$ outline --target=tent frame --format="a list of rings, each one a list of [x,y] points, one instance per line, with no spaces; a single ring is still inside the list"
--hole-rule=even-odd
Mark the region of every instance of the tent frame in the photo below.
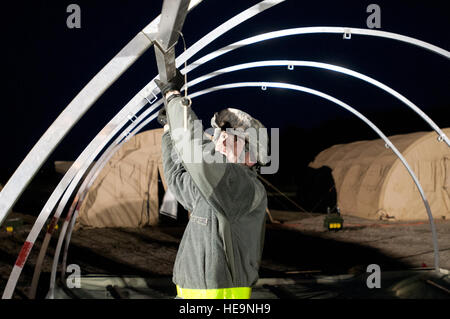
[[[0,194],[0,225],[11,211],[12,207],[41,166],[68,132],[92,105],[118,78],[127,69],[153,44],[150,40],[151,35],[156,32],[160,17],[157,17],[113,58],[83,89],[67,107],[44,134],[25,158],[9,180]],[[149,96],[155,96],[159,91],[154,81],[156,77],[123,107],[116,115],[96,136],[79,156],[58,184],[39,215],[20,252],[1,298],[6,299],[11,298],[24,265],[39,234],[60,197],[72,183],[78,184],[83,175],[76,174],[88,170],[89,164],[96,159],[92,154],[101,151],[115,135],[147,102]],[[176,59],[176,65],[179,66],[207,45],[231,29],[258,14],[286,0],[264,0],[231,18],[204,36]],[[52,232],[60,216],[54,214],[48,230]],[[192,0],[189,10],[193,9],[202,0]],[[73,192],[75,187],[68,192]]]
[[[272,61],[264,61],[245,63],[221,69],[200,77],[188,83],[189,88],[190,87],[219,75],[231,72],[250,68],[276,66],[287,66],[289,70],[293,70],[293,66],[320,68],[337,72],[352,76],[365,81],[378,87],[397,98],[415,111],[420,109],[405,97],[396,91],[376,80],[365,75],[352,70],[331,64],[309,61],[283,60],[274,60]],[[132,135],[131,130],[138,124],[155,108],[161,105],[161,100],[151,108],[142,113],[129,125],[109,148],[105,151],[92,169],[88,174],[78,191],[74,201],[69,210],[65,224],[72,220],[66,240],[66,244],[63,256],[62,269],[66,267],[67,253],[73,227],[78,214],[78,210],[88,190],[101,170],[107,162],[120,147],[120,140],[125,138],[127,141]],[[48,243],[41,246],[40,257],[37,262],[31,291],[37,290],[37,281],[39,277],[41,267]],[[53,269],[57,268],[61,244],[61,237],[65,236],[67,226],[64,225],[58,242]],[[135,132],[137,132],[155,118],[153,115],[150,120],[143,122]],[[63,208],[68,203],[62,203]],[[188,66],[187,71],[193,70]],[[416,184],[420,190],[422,186]],[[195,61],[192,65],[198,65]],[[433,237],[437,237],[434,233]],[[73,215],[75,208],[75,214]]]
[[[29,153],[5,186],[0,195],[0,223],[3,222],[12,207],[40,167],[68,132],[90,107],[118,77],[136,61],[152,44],[147,35],[151,33],[149,29],[155,29],[157,22],[157,18],[143,30],[102,69],[75,98],[54,122]],[[91,162],[95,159],[94,152],[99,153],[104,147],[128,121],[129,116],[133,117],[146,103],[149,96],[155,96],[156,86],[153,80],[145,87],[106,125],[81,154],[60,182],[39,216],[22,249],[4,292],[3,298],[11,298],[20,272],[41,229],[63,192],[72,193],[76,186],[69,187],[73,184],[77,185]],[[283,1],[272,1],[261,2],[231,19],[211,32],[178,57],[176,64],[180,65],[190,57],[223,33],[258,13]],[[370,35],[398,40],[419,46],[449,58],[449,52],[428,43],[412,38],[384,31],[333,27],[316,27],[314,28],[298,28],[303,30],[302,34],[315,33],[340,33],[349,38],[353,34]],[[437,126],[432,127],[438,132],[439,140],[450,144],[448,139]],[[51,226],[55,225],[59,217],[55,214],[52,220]],[[49,227],[52,232],[54,227]],[[191,2],[191,10],[193,6]],[[258,40],[254,37],[254,41]]]

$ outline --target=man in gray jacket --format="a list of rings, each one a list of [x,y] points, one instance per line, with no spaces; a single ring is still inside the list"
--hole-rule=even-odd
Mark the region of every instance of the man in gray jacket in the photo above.
[[[158,120],[166,128],[162,138],[162,150],[164,174],[169,188],[185,209],[191,212],[190,219],[184,233],[177,255],[173,272],[173,281],[177,287],[177,297],[187,299],[248,299],[251,295],[251,288],[257,281],[263,247],[267,201],[266,191],[257,178],[255,164],[266,164],[259,156],[250,151],[248,136],[246,140],[244,130],[256,123],[257,128],[263,127],[261,123],[242,111],[230,109],[215,114],[212,123],[216,130],[213,140],[207,138],[199,121],[186,99],[179,94],[183,83],[181,75],[178,71],[178,77],[169,83],[157,82],[165,99],[165,108],[161,110]]]

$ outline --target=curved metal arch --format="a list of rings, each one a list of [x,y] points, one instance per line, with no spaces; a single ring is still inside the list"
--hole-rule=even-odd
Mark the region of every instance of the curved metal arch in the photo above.
[[[225,68],[200,77],[199,77],[190,83],[191,86],[212,78],[218,75],[230,72],[251,68],[270,66],[301,66],[319,68],[346,74],[362,80],[380,88],[401,101],[405,104],[425,120],[438,134],[438,141],[445,141],[450,146],[450,141],[446,135],[423,111],[403,95],[386,85],[370,77],[355,71],[335,65],[325,63],[310,61],[284,60],[272,60],[268,61],[263,61],[246,63]]]
[[[83,181],[69,209],[68,213],[61,229],[60,234],[66,233],[68,224],[72,218],[72,214],[75,209],[77,212],[86,194],[81,191],[82,190],[90,187],[93,181],[90,182],[92,178],[95,179],[100,171],[99,165],[105,165],[110,158],[116,152],[111,152],[111,149],[124,139],[128,139],[128,133],[124,134],[122,132],[110,146],[106,150],[89,171],[87,176]],[[53,232],[48,231],[45,236],[41,246],[39,254],[36,262],[31,285],[29,292],[29,298],[34,300],[40,276],[43,262],[45,258],[49,243]],[[59,218],[77,185],[71,182],[59,204],[54,218]],[[141,116],[146,116],[163,103],[161,99],[155,103],[135,120],[131,122],[130,126],[133,127],[133,124],[137,125]],[[55,258],[59,258],[60,247],[62,244],[58,238],[57,247],[55,253]],[[92,156],[94,158],[98,156],[101,150],[97,149]],[[69,227],[69,231],[71,234],[74,223]],[[74,186],[71,189],[70,186]]]
[[[67,262],[67,255],[70,242],[71,236],[79,211],[87,193],[101,171],[115,153],[120,149],[122,145],[141,130],[145,126],[155,119],[159,114],[155,112],[149,117],[146,116],[153,110],[152,106],[152,110],[148,110],[144,112],[132,123],[125,129],[122,133],[104,152],[89,172],[79,189],[68,212],[67,218],[64,223],[70,224],[67,228],[68,230],[65,236],[63,232],[60,233],[58,241],[63,240],[65,244],[62,262],[62,269],[65,269]],[[162,104],[162,100],[160,99],[154,104],[154,108],[156,108]],[[61,247],[55,250],[54,260],[57,259],[56,253],[60,254]],[[64,278],[64,273],[60,273],[63,280]],[[56,246],[62,246],[62,242]],[[45,255],[46,247],[42,255]],[[39,265],[36,262],[36,267]]]
[[[299,91],[315,95],[328,100],[344,108],[352,113],[362,120],[380,136],[385,141],[387,146],[393,150],[394,154],[398,157],[409,173],[417,187],[419,191],[428,215],[432,229],[433,241],[435,252],[435,266],[436,270],[439,270],[439,252],[435,227],[433,218],[430,207],[419,181],[410,167],[406,160],[388,138],[369,120],[363,115],[347,104],[337,99],[319,91],[296,85],[284,83],[264,82],[245,82],[241,83],[236,83],[218,86],[195,93],[190,96],[192,98],[219,90],[243,87],[270,87],[288,89]],[[67,235],[65,251],[63,260],[65,260],[69,244],[73,225],[78,213],[77,209],[72,217],[71,227]],[[154,114],[143,121],[133,132],[129,131],[128,134],[133,135],[150,122],[156,118],[157,114]],[[101,159],[104,165],[113,154],[109,154],[106,158]],[[115,145],[112,149],[113,152],[119,149],[121,145]],[[61,232],[59,241],[62,241],[63,234]],[[91,180],[87,183],[92,183],[95,177],[91,177]],[[58,252],[58,248],[55,252],[55,259]],[[51,270],[56,272],[56,267]],[[94,175],[98,174],[98,170]]]
[[[236,42],[206,55],[191,63],[184,72],[189,72],[209,61],[234,50],[251,44],[282,37],[297,35],[324,33],[348,34],[354,34],[379,37],[395,40],[411,44],[428,50],[450,59],[450,52],[429,43],[410,37],[394,33],[383,31],[368,29],[364,29],[340,27],[301,27],[270,32],[255,36],[242,40]],[[442,130],[421,110],[410,101],[400,94],[386,86],[383,86],[391,91],[390,93],[399,99],[403,102],[425,120],[438,135],[438,141],[444,141],[450,148],[450,140]],[[375,85],[374,80],[367,77],[370,83]]]
[[[94,76],[61,113],[30,151],[16,170],[0,193],[0,225],[1,225],[11,209],[30,181],[48,157],[72,128],[107,89],[153,44],[148,35],[158,30],[158,26],[161,16],[159,15],[141,31],[112,59]],[[202,0],[192,0],[187,11],[190,11],[198,5]]]
[[[264,41],[268,34],[272,34],[272,38],[289,35],[299,34],[320,33],[343,33],[344,35],[355,34],[376,36],[393,39],[409,43],[429,50],[442,55],[448,58],[450,55],[448,51],[420,40],[398,34],[382,31],[361,29],[334,27],[314,27],[310,28],[299,28],[277,31],[243,40],[226,47],[228,52],[238,47],[253,43]],[[136,108],[131,113],[133,114],[143,107],[143,99],[139,100],[139,96],[149,96],[155,90],[155,86],[153,80],[149,84],[140,91],[126,106],[136,104]],[[28,246],[26,242],[22,250],[24,255],[28,256],[26,249],[28,249],[33,245],[35,238]],[[21,270],[14,267],[11,276],[19,276]],[[450,144],[444,133],[438,133],[439,135],[449,146]],[[210,60],[227,52],[218,53],[215,57],[208,56],[209,61]],[[63,184],[67,184],[71,182],[72,178],[68,177]],[[113,120],[117,118],[124,111],[125,107]],[[193,63],[197,64],[194,68],[199,65],[199,60]],[[183,64],[177,60],[177,65]],[[63,192],[67,186],[61,186],[65,188],[60,192]],[[286,34],[286,31],[290,31],[290,34]],[[48,212],[46,219],[51,212]],[[110,135],[108,142],[112,137]],[[42,222],[39,218],[38,216],[38,221]],[[70,174],[74,173],[69,170]],[[75,171],[79,170],[75,167]],[[103,133],[101,132],[97,137]],[[0,207],[0,214],[1,212],[1,205]],[[68,175],[67,173],[64,177]]]
[[[66,108],[33,148],[7,183],[0,194],[0,225],[15,202],[38,169],[71,128],[87,110],[122,73],[141,55],[151,46],[146,34],[155,29],[158,22],[158,17],[141,32],[103,69],[88,84]],[[136,114],[147,102],[146,98],[154,91],[160,92],[153,80],[134,97],[126,105],[97,135],[79,156],[58,184],[39,215],[23,246],[11,273],[1,299],[10,299],[14,291],[23,266],[26,261],[38,235],[59,199],[71,183],[78,184],[79,180],[75,181],[77,173],[83,170],[86,171],[89,165],[96,157],[89,156],[98,149],[102,149],[109,141],[128,121],[128,116]],[[176,59],[177,67],[220,36],[241,23],[285,0],[264,0],[233,17],[203,37]],[[52,220],[52,226],[60,217],[55,214]],[[122,60],[134,54],[134,61]],[[139,50],[135,48],[140,43]],[[109,75],[114,72],[115,77]]]
[[[399,41],[414,45],[428,50],[444,57],[450,60],[450,52],[437,46],[418,39],[395,33],[377,30],[345,27],[299,27],[274,31],[265,33],[247,38],[236,42],[203,56],[188,66],[188,72],[207,62],[220,56],[242,47],[277,38],[298,35],[327,33],[334,34],[343,34],[343,36],[354,34],[377,37]]]
[[[431,228],[434,253],[434,267],[436,271],[440,272],[439,261],[439,252],[436,229],[433,217],[429,203],[418,179],[406,160],[401,153],[383,132],[378,127],[362,114],[347,104],[329,95],[319,91],[305,87],[286,83],[270,82],[241,82],[221,85],[194,93],[190,95],[191,99],[204,94],[220,90],[247,87],[251,87],[280,88],[303,92],[312,94],[328,100],[342,107],[355,115],[362,120],[384,140],[386,144],[386,147],[390,148],[400,160],[413,180],[420,194],[427,213]]]

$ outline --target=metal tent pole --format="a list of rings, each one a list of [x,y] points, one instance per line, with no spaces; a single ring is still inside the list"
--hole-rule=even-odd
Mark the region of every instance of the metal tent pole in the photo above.
[[[148,26],[128,45],[105,68],[108,72],[103,70],[90,82],[52,125],[38,143],[22,163],[8,182],[9,186],[5,192],[6,184],[0,195],[0,221],[4,219],[15,202],[38,169],[64,136],[85,112],[112,83],[110,73],[114,70],[114,74],[122,72],[132,64],[122,65],[130,59],[129,55],[137,51],[135,47],[137,38],[147,46],[138,52],[140,56],[151,44],[147,34],[155,34],[158,17]],[[91,142],[80,155],[61,180],[48,200],[38,217],[23,246],[14,266],[4,291],[2,298],[7,299],[11,298],[23,267],[39,233],[60,197],[76,176],[84,174],[89,165],[94,159],[92,153],[103,148],[121,127],[125,125],[129,116],[139,111],[146,103],[146,97],[158,91],[153,79],[150,83],[141,90],[105,127]],[[176,65],[179,66],[211,42],[234,27],[271,7],[280,3],[285,0],[263,0],[225,22],[199,40],[185,52],[176,59]],[[52,220],[51,226],[57,222],[59,215],[55,214]],[[201,1],[191,1],[190,10]],[[69,115],[75,112],[79,116],[75,118]],[[133,56],[133,63],[138,57]],[[103,85],[106,80],[108,86]],[[34,165],[28,167],[30,162]],[[33,174],[28,174],[33,170]]]
[[[271,36],[276,37],[297,34],[320,33],[342,33],[347,39],[351,37],[351,34],[368,35],[392,39],[405,42],[425,48],[431,51],[449,58],[449,52],[428,43],[412,38],[392,33],[382,31],[350,28],[330,27],[314,27],[312,28],[304,28],[288,29],[294,32],[286,33],[281,32],[285,30],[273,32]],[[265,40],[267,38],[267,34],[262,35],[243,40],[249,42],[247,43],[242,42],[226,47],[227,51],[228,52],[240,46],[257,42]],[[35,239],[25,242],[22,252],[18,259],[18,264],[23,266],[22,262],[26,260],[30,249],[31,249]],[[65,184],[69,184],[78,168],[76,166],[65,178],[59,186],[62,188],[58,190],[59,193],[63,192],[67,186],[62,186]],[[0,192],[0,199],[4,196],[9,199],[13,198],[13,201],[16,201],[22,190],[17,191],[16,187],[16,191],[12,191],[8,193]],[[143,89],[140,93],[144,96],[149,96],[155,88],[152,82]],[[437,129],[441,130],[437,126],[432,128],[439,133],[439,140],[443,140],[449,145],[449,141],[445,134],[439,132]],[[264,6],[262,5],[271,6],[278,3],[274,3],[274,1],[264,1],[258,5],[260,9]],[[196,45],[201,46],[208,40],[204,38],[196,43]],[[46,219],[51,212],[50,210],[45,213],[47,217],[42,217],[43,221],[39,219],[39,223],[45,222]],[[0,216],[2,216],[2,212],[4,208],[0,207]],[[18,270],[13,268],[13,272],[17,275]],[[238,19],[235,20],[235,25],[239,24]],[[146,32],[147,27],[144,31],[144,35],[151,32]],[[107,136],[108,131],[102,133]],[[50,149],[49,152],[50,154],[53,149]],[[218,55],[220,55],[227,52],[223,52]],[[27,178],[31,180],[32,176]],[[180,57],[184,57],[183,53]],[[136,103],[140,102],[132,101]],[[207,58],[212,59],[212,57]]]
[[[159,73],[159,77],[164,83],[175,77],[176,72],[175,57],[175,46],[177,42],[188,11],[189,0],[164,0],[161,15],[161,19],[158,28],[158,33],[155,35],[153,40],[154,44],[157,65]]]

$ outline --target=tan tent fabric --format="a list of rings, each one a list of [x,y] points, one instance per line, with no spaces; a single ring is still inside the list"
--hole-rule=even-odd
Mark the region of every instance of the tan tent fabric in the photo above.
[[[120,148],[104,167],[89,190],[86,197],[81,206],[76,224],[76,228],[88,226],[97,228],[106,227],[142,227],[148,225],[156,225],[158,221],[158,211],[159,207],[158,196],[158,172],[163,180],[164,188],[166,184],[163,177],[161,153],[161,141],[163,129],[158,129],[141,133],[133,137]]]
[[[73,164],[75,162],[71,161],[55,161],[54,164],[55,170],[57,173],[64,174],[68,171]]]
[[[388,216],[393,217],[397,220],[420,220],[427,219],[427,214],[419,193],[412,179],[401,162],[390,149],[386,148],[383,139],[369,141],[361,141],[343,145],[335,145],[321,152],[309,166],[313,168],[327,166],[331,168],[336,187],[338,204],[342,213],[370,219],[375,219]],[[404,156],[419,179],[429,202],[434,218],[450,218],[450,150],[444,142],[438,142],[436,132],[418,132],[409,134],[393,136],[389,138]],[[446,135],[450,136],[450,127],[443,130]]]
[[[72,161],[56,161],[54,162],[54,166],[55,172],[56,172],[60,174],[66,174],[69,169],[70,169],[74,162]],[[87,171],[89,171],[96,163],[95,161],[91,163]]]

